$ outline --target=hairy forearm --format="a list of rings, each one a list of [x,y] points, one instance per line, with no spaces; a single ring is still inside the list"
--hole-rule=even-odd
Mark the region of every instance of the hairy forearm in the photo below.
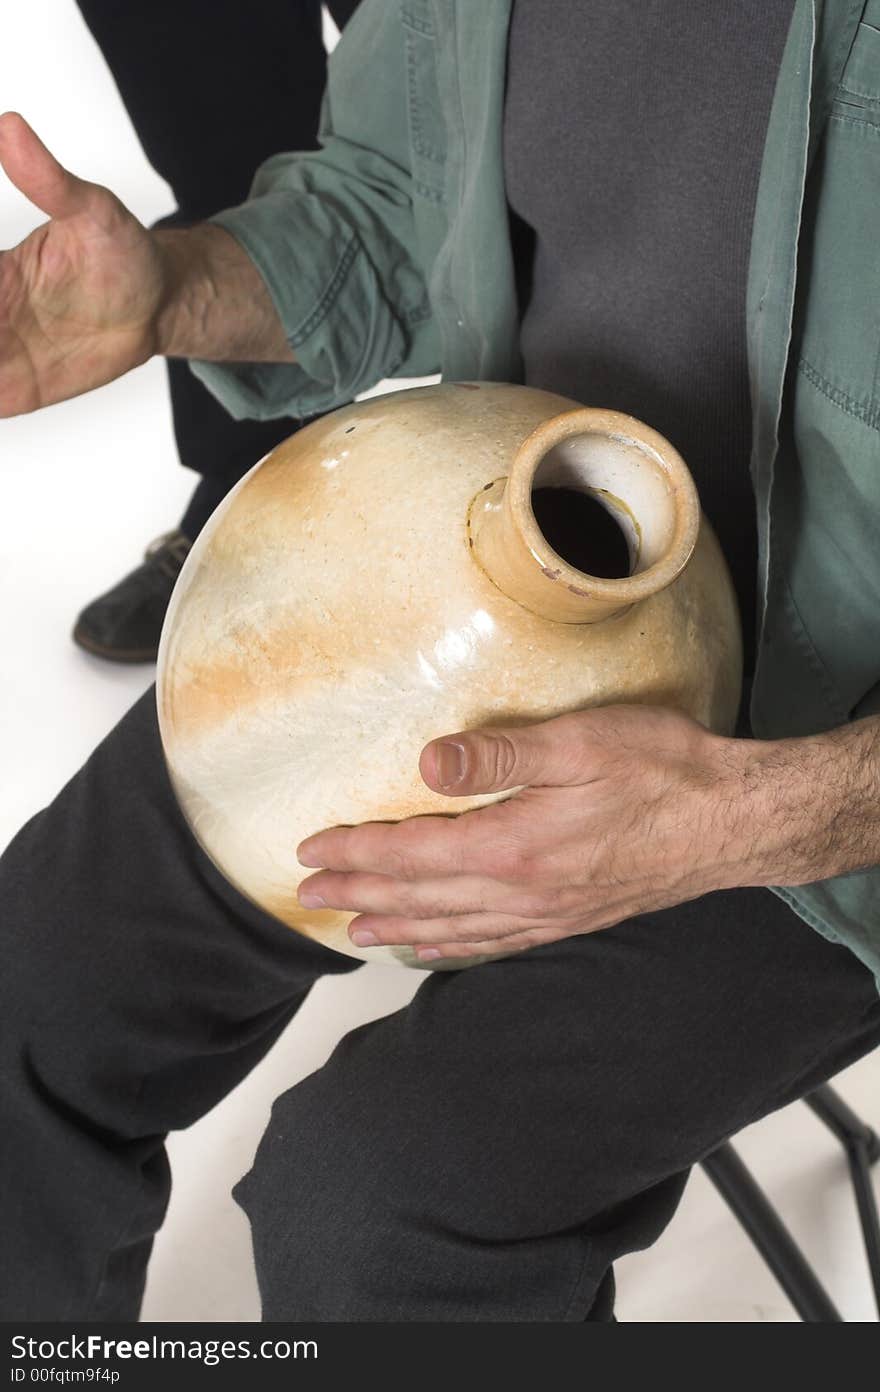
[[[749,756],[740,762],[743,824],[752,826],[752,862],[759,873],[748,877],[751,883],[794,885],[829,878],[835,875],[880,864],[880,717],[872,717],[808,738],[749,743]]]
[[[213,224],[200,224],[187,229],[161,230],[152,234],[162,262],[165,291],[156,324],[156,352],[165,356],[241,362],[295,362],[264,282],[250,258],[231,235]]]

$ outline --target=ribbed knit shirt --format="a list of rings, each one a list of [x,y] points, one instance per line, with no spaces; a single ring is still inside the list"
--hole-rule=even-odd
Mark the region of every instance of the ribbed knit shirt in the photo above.
[[[522,315],[521,338],[526,383],[637,416],[664,434],[684,456],[729,562],[740,603],[748,669],[753,655],[757,560],[754,504],[749,475],[751,420],[745,327],[746,282],[754,208],[768,117],[794,0],[515,0],[510,31],[504,129],[504,163]]]

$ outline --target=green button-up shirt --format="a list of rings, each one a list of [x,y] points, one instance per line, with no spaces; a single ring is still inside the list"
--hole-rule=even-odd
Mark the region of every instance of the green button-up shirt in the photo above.
[[[275,156],[259,169],[248,203],[215,219],[243,244],[265,279],[298,361],[295,365],[193,365],[197,373],[235,416],[308,415],[340,405],[384,377],[441,373],[448,379],[516,380],[521,376],[516,298],[502,162],[502,116],[510,0],[364,0],[331,58],[319,151]],[[796,0],[768,126],[753,229],[746,308],[753,425],[751,469],[757,501],[761,614],[751,719],[758,737],[776,738],[817,732],[880,710],[880,0]],[[777,892],[816,930],[847,945],[880,977],[880,871],[879,867]]]

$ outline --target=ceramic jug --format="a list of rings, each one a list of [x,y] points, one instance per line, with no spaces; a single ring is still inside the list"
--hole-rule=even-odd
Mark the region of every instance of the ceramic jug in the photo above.
[[[485,725],[541,720],[562,712],[620,701],[676,706],[719,733],[732,731],[742,681],[739,621],[729,573],[683,460],[663,437],[633,418],[526,387],[476,382],[414,388],[345,407],[301,429],[251,470],[222,502],[192,547],[172,597],[160,645],[157,692],[161,735],[173,787],[197,840],[231,883],[286,926],[351,956],[420,966],[409,948],[356,948],[346,933],[352,914],[300,907],[296,887],[309,872],[296,862],[297,843],[322,828],[429,813],[456,813],[496,798],[447,799],[427,789],[418,772],[419,752],[431,738]]]

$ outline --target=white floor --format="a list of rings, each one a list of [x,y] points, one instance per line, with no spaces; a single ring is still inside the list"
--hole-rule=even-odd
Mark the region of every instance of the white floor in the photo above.
[[[98,393],[27,418],[0,422],[0,633],[4,655],[0,691],[0,844],[66,780],[152,678],[150,670],[111,667],[82,655],[69,640],[70,625],[80,606],[138,560],[146,540],[176,522],[191,481],[176,465],[161,364],[153,364]],[[346,979],[322,982],[268,1058],[223,1104],[190,1131],[172,1139],[174,1190],[169,1218],[155,1248],[144,1313],[146,1320],[252,1320],[260,1317],[246,1223],[228,1195],[230,1186],[248,1166],[274,1096],[320,1065],[344,1031],[407,1003],[420,974],[370,967]],[[32,0],[6,14],[0,57],[0,108],[23,109],[53,149],[78,172],[111,184],[146,221],[168,209],[169,193],[147,166],[71,0]],[[787,1303],[702,1175],[695,1175],[676,1220],[652,1252],[628,1258],[619,1265],[619,1317],[626,1322],[785,1321],[794,1318]],[[800,1104],[766,1121],[742,1137],[742,1152],[780,1204],[849,1320],[875,1319],[841,1152]],[[839,1082],[843,1095],[880,1127],[880,1054],[851,1069]],[[0,175],[0,247],[12,245],[39,220]]]

